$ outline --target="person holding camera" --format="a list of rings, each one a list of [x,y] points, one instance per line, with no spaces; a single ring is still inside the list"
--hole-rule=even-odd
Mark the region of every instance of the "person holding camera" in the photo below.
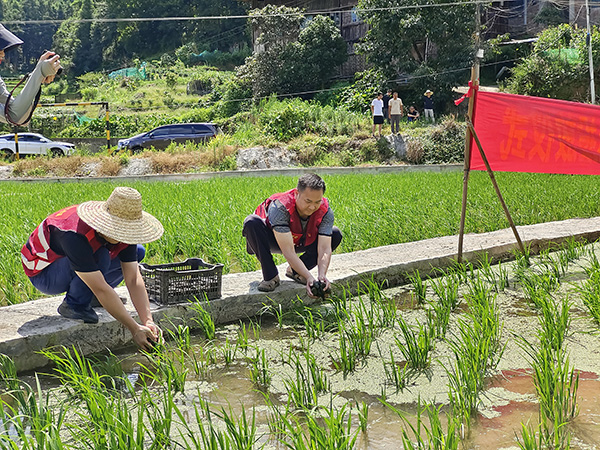
[[[13,125],[23,125],[29,122],[40,97],[42,84],[47,84],[53,81],[55,77],[62,69],[60,63],[60,56],[50,51],[46,51],[41,56],[34,70],[29,76],[26,83],[19,95],[15,97],[8,90],[4,81],[0,77],[0,121],[6,123]],[[24,42],[0,24],[0,63],[5,57],[5,53],[18,47]]]
[[[258,284],[258,290],[270,293],[280,285],[280,278],[272,254],[277,253],[283,254],[289,264],[285,276],[305,286],[308,294],[312,299],[322,295],[330,289],[330,282],[326,276],[332,253],[339,245],[342,239],[342,232],[334,225],[334,214],[325,196],[325,183],[317,174],[305,174],[300,177],[296,188],[286,192],[274,194],[259,205],[254,214],[248,215],[244,222],[242,235],[246,238],[248,253],[256,255],[261,265],[264,280]],[[310,272],[315,266],[319,267],[316,280]],[[303,253],[299,258],[298,253]]]

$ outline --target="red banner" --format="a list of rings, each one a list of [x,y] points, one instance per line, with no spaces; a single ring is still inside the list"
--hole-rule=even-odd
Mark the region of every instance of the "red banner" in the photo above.
[[[558,100],[501,93],[494,93],[478,91],[476,96],[474,128],[493,171],[503,171],[573,174],[600,174],[600,106]],[[486,170],[475,141],[473,139],[471,155],[471,170]]]

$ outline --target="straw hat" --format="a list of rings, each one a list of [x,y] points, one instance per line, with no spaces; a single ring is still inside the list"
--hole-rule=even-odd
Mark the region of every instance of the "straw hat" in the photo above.
[[[432,91],[428,89],[424,94],[425,95],[429,94],[433,94],[433,91]]]
[[[97,231],[107,237],[126,244],[141,244],[151,242],[160,238],[164,232],[164,228],[158,219],[142,210],[142,202],[141,195],[137,190],[127,187],[116,187],[107,201],[89,201],[78,205],[77,214],[84,222]]]

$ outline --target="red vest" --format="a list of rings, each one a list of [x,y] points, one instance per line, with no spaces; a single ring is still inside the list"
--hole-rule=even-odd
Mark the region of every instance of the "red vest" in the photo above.
[[[50,231],[49,226],[54,226],[63,231],[72,231],[85,236],[95,253],[105,242],[99,240],[94,229],[81,220],[77,214],[77,205],[73,205],[54,213],[45,219],[34,231],[30,236],[26,244],[22,247],[21,254],[22,264],[25,272],[28,277],[32,277],[38,274],[45,268],[58,259],[65,256],[54,252],[50,247]],[[120,243],[113,246],[110,250],[111,259],[115,257],[129,244]]]
[[[274,200],[278,200],[287,210],[290,216],[290,228],[295,246],[303,245],[307,246],[313,243],[316,239],[318,235],[318,228],[329,208],[328,202],[327,198],[324,198],[319,208],[314,213],[310,215],[305,229],[303,232],[301,220],[296,209],[296,188],[286,192],[274,194],[259,205],[254,213],[266,220],[268,226],[271,227],[268,218],[267,213],[269,206]]]

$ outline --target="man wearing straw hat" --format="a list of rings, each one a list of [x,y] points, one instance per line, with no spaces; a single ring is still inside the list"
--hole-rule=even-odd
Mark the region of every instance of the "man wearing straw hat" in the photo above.
[[[138,268],[138,261],[144,258],[145,250],[141,244],[154,241],[162,236],[164,229],[158,219],[143,211],[141,195],[136,189],[125,187],[116,187],[107,201],[90,201],[68,207],[50,215],[34,230],[21,252],[23,268],[34,286],[45,294],[54,295],[66,292],[65,298],[58,308],[59,315],[71,319],[82,320],[86,323],[98,323],[98,316],[92,307],[94,296],[104,308],[130,331],[136,344],[143,349],[149,349],[157,339],[160,331],[152,319],[147,292]],[[137,323],[125,308],[114,289],[123,279],[142,324]]]
[[[0,77],[0,121],[14,125],[24,125],[30,120],[40,95],[40,88],[42,83],[46,84],[52,82],[55,76],[61,69],[59,58],[60,57],[53,52],[46,51],[40,58],[34,70],[28,77],[27,81],[20,94],[13,98],[11,92],[9,92],[4,81]],[[4,59],[5,53],[23,44],[24,42],[0,24],[0,63]]]
[[[434,92],[428,89],[424,94],[423,100],[424,104],[424,115],[425,119],[431,119],[432,123],[435,123],[434,110],[434,100],[431,98]]]

